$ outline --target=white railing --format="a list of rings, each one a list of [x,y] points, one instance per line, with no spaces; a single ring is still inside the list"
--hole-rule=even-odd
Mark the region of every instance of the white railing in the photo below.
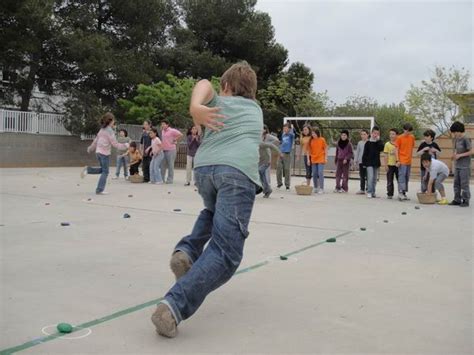
[[[62,115],[47,113],[40,113],[10,110],[0,109],[0,132],[28,133],[33,134],[71,135],[71,133],[65,129],[62,120]]]
[[[63,115],[48,113],[40,113],[0,109],[0,132],[24,133],[33,134],[70,135],[72,134],[64,127],[63,120]],[[117,133],[120,128],[126,129],[132,140],[139,141],[142,133],[142,126],[130,124],[121,124],[117,126]],[[94,134],[90,135],[81,134],[81,140],[92,140],[96,137]]]

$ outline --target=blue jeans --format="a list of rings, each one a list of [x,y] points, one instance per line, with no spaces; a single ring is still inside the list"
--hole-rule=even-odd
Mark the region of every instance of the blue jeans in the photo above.
[[[174,175],[174,167],[177,151],[175,150],[171,150],[167,151],[163,151],[164,155],[164,158],[161,164],[161,175],[164,180],[166,175],[166,171],[168,168],[168,176],[166,179],[166,183],[173,183]]]
[[[411,165],[407,165],[401,164],[398,170],[398,187],[399,193],[403,194],[407,192],[408,192],[409,179],[411,170]]]
[[[104,191],[106,185],[107,179],[109,172],[109,162],[110,156],[97,153],[96,155],[99,162],[100,167],[87,167],[87,173],[92,175],[96,174],[100,174],[100,176],[97,187],[96,188],[96,193],[100,193]]]
[[[178,323],[192,316],[200,306],[208,294],[222,285],[232,277],[240,264],[243,254],[244,243],[249,233],[248,226],[255,200],[256,186],[246,175],[233,167],[221,165],[199,167],[194,170],[196,185],[206,207],[201,211],[190,235],[186,236],[177,244],[175,251],[181,251],[187,254],[192,262],[192,267],[185,275],[181,277],[165,296],[163,303],[168,305]]]
[[[312,175],[314,188],[319,188],[320,190],[324,190],[324,168],[325,164],[312,164]]]
[[[123,166],[124,172],[124,176],[127,177],[128,175],[128,161],[127,157],[123,157],[117,156],[116,163],[116,176],[119,177],[122,166]]]
[[[366,166],[367,172],[367,193],[376,195],[375,194],[379,167]]]
[[[164,155],[162,151],[157,155],[153,156],[150,165],[150,181],[153,183],[162,183],[163,181],[161,173],[161,165],[163,161],[164,157]]]
[[[264,164],[259,166],[259,172],[261,183],[262,183],[263,191],[264,194],[270,193],[272,190],[267,179],[267,171],[270,166],[270,164]]]

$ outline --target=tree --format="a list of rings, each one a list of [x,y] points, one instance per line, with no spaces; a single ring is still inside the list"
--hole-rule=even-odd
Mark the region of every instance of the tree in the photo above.
[[[271,130],[281,126],[284,117],[290,117],[301,116],[302,114],[313,115],[314,111],[310,112],[309,107],[313,109],[317,106],[324,106],[324,100],[317,101],[324,98],[313,93],[312,86],[314,79],[314,75],[309,68],[298,62],[292,64],[288,69],[277,76],[269,80],[267,87],[259,90],[257,97],[261,104],[264,112],[265,121]]]
[[[255,10],[256,0],[212,0],[206,1],[184,0],[177,0],[180,9],[182,26],[173,31],[175,45],[169,49],[161,56],[161,60],[174,69],[174,74],[181,77],[186,76],[201,78],[221,75],[224,70],[232,64],[241,60],[245,60],[253,66],[257,73],[260,87],[265,86],[266,81],[273,75],[277,74],[286,66],[288,54],[286,49],[275,41],[270,15]]]
[[[78,91],[68,98],[64,105],[65,106],[63,119],[63,123],[66,129],[72,133],[78,135],[82,133],[89,134],[96,134],[100,127],[100,117],[111,108],[103,106],[98,98],[94,94]]]
[[[440,133],[446,132],[454,120],[460,119],[458,107],[448,96],[450,94],[455,94],[464,92],[468,90],[468,84],[470,79],[470,75],[469,71],[463,68],[458,69],[454,67],[447,68],[436,66],[433,71],[432,76],[429,80],[422,80],[419,86],[411,85],[406,95],[406,103],[410,113],[417,117],[421,123],[430,127],[434,127]]]
[[[169,120],[174,126],[184,128],[192,125],[192,120],[189,114],[189,106],[192,90],[197,80],[190,78],[181,78],[168,74],[165,81],[161,81],[151,85],[138,85],[137,94],[132,100],[119,100],[120,105],[125,111],[126,121],[134,123],[143,122],[146,118],[155,122],[165,118]],[[214,77],[212,81],[214,88],[218,91],[219,83],[218,78]]]
[[[392,127],[400,131],[404,123],[412,123],[415,135],[419,135],[419,125],[414,116],[408,113],[403,103],[395,104],[396,103],[379,105],[373,98],[362,96],[353,96],[348,98],[344,104],[339,105],[334,108],[333,115],[343,117],[343,116],[354,117],[375,117],[375,124],[381,129],[381,137],[384,141],[389,139],[389,131]],[[359,137],[357,130],[363,128],[367,128],[367,122],[361,121],[351,121],[350,123],[345,122],[341,125],[346,125],[348,129],[352,128],[351,138],[358,141]],[[336,131],[332,135],[337,135],[341,127]]]
[[[3,79],[9,82],[3,89],[2,102],[10,104],[18,104],[21,110],[28,110],[33,89],[38,86],[44,91],[50,93],[54,90],[54,82],[59,78],[66,79],[67,69],[60,52],[57,25],[52,15],[53,11],[54,0],[4,0],[2,4],[0,14],[0,67],[8,76]],[[19,102],[15,102],[15,96],[19,97]]]
[[[140,0],[132,1],[110,0],[62,0],[57,2],[55,9],[55,15],[58,19],[63,37],[64,50],[68,61],[74,74],[74,78],[63,85],[63,89],[72,93],[81,92],[92,92],[100,100],[102,104],[114,107],[118,99],[129,96],[139,83],[148,83],[165,77],[166,70],[156,67],[154,60],[157,52],[170,41],[170,31],[176,23],[177,19],[173,2],[169,0]]]

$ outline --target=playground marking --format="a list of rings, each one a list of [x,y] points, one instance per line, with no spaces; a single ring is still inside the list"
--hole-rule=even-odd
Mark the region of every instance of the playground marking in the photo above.
[[[164,299],[161,297],[116,312],[103,317],[92,320],[75,326],[73,332],[71,334],[106,322],[143,309],[155,305]],[[41,337],[40,337],[16,346],[1,350],[0,355],[6,355],[15,353],[59,338],[68,339],[65,334],[64,334],[58,332]],[[321,245],[328,244],[325,240],[315,243],[314,243],[286,254],[281,254],[282,256],[289,257]],[[234,276],[256,270],[270,263],[269,259],[239,270],[234,275]],[[335,236],[336,239],[346,236],[353,233],[353,231],[346,231]],[[47,334],[43,331],[44,329],[52,326],[47,326],[42,329],[42,333]],[[84,337],[89,335],[90,333],[84,336]]]

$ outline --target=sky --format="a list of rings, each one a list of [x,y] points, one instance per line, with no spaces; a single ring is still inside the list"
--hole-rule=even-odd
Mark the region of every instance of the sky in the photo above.
[[[343,103],[348,96],[358,95],[372,97],[380,103],[398,103],[403,101],[410,84],[419,85],[422,80],[429,79],[435,65],[448,67],[453,66],[467,68],[471,73],[470,89],[473,88],[472,74],[474,70],[473,59],[473,30],[474,8],[473,1],[444,0],[436,1],[377,0],[366,1],[273,0],[258,0],[256,9],[270,14],[275,31],[276,40],[288,49],[290,63],[299,61],[309,67],[315,75],[314,91],[327,91],[331,99],[337,103]]]

